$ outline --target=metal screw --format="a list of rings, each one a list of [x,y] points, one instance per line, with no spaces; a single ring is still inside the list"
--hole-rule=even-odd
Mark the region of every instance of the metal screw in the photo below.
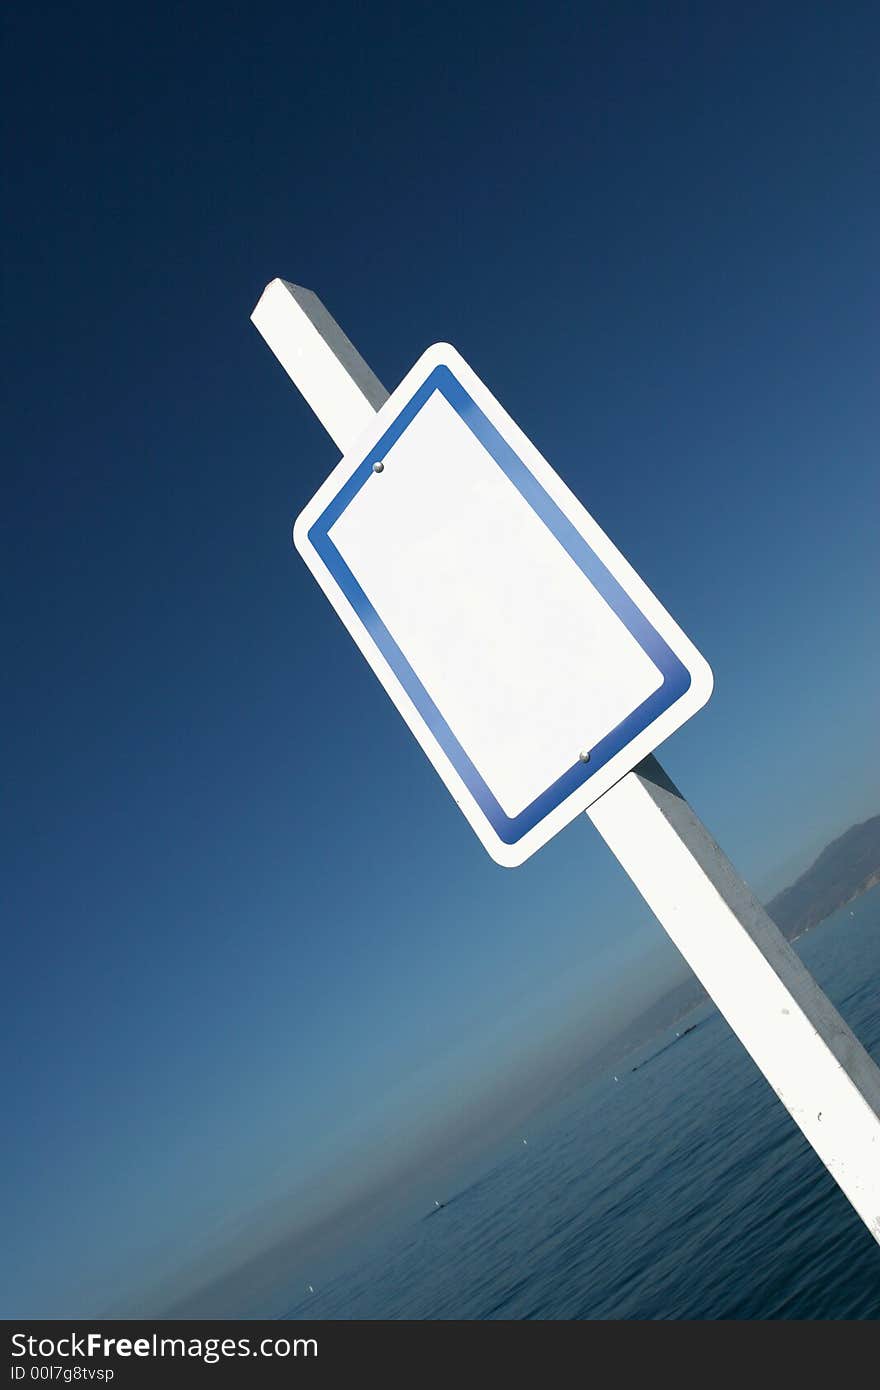
[[[373,473],[381,473],[384,469],[384,463],[382,460],[378,460],[373,463],[372,467]]]
[[[581,763],[585,764],[589,762],[591,756],[589,751],[581,751],[578,756]]]

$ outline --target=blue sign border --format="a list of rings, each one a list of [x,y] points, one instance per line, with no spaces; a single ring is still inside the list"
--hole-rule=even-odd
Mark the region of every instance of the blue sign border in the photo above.
[[[686,693],[691,683],[690,673],[446,365],[439,365],[433,370],[308,531],[310,541],[432,733],[501,840],[510,846],[516,843]],[[662,674],[662,685],[591,750],[588,764],[578,760],[516,816],[509,818],[466,753],[329,536],[330,529],[373,474],[373,464],[382,461],[435,391],[440,392],[605,600]]]

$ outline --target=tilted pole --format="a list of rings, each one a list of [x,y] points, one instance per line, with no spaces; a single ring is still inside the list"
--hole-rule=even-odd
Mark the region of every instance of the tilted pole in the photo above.
[[[880,1071],[654,757],[650,756],[590,806],[586,813],[878,1243],[880,1239]],[[314,293],[278,279],[269,283],[251,319],[344,455],[389,395]]]

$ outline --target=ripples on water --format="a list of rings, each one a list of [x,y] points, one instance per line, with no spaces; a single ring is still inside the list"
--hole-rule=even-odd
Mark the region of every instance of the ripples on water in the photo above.
[[[880,1317],[880,1251],[720,1017],[704,1008],[687,1021],[702,1020],[698,1028],[634,1073],[629,1067],[661,1046],[666,1037],[620,1065],[619,1077],[591,1085],[530,1125],[528,1147],[517,1144],[495,1167],[428,1220],[420,1220],[386,1249],[289,1310],[288,1317],[376,1319],[864,1318]],[[880,888],[798,942],[805,961],[874,1057],[880,1058]]]

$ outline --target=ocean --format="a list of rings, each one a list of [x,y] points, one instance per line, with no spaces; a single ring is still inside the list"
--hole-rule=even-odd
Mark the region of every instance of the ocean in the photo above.
[[[718,1013],[706,1005],[619,1063],[615,1071],[530,1121],[524,1135],[511,1138],[489,1170],[446,1197],[445,1205],[303,1297],[300,1288],[291,1292],[286,1317],[296,1319],[869,1319],[880,1317],[880,1251]],[[795,943],[805,962],[873,1056],[880,1060],[880,889],[873,890]]]

